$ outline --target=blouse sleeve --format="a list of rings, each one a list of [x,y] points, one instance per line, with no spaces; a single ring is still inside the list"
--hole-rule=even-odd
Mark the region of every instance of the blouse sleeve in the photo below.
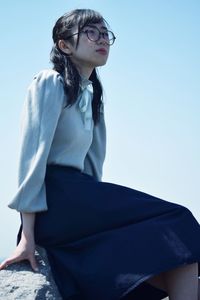
[[[64,105],[65,97],[61,75],[54,70],[46,70],[39,73],[33,80],[28,90],[27,97],[24,105],[22,117],[20,157],[19,162],[18,187],[16,195],[8,206],[11,208],[21,212],[37,212],[47,210],[45,186],[44,181],[48,156],[59,117]]]

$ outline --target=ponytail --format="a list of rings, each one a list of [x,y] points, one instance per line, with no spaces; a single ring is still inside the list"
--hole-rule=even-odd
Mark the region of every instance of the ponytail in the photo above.
[[[70,59],[69,56],[65,55],[58,47],[57,45],[54,45],[51,51],[50,58],[50,59],[54,66],[53,69],[59,73],[60,73],[64,80],[64,90],[66,94],[68,97],[68,105],[72,105],[75,103],[79,93],[80,83],[81,79],[79,74],[76,68]]]

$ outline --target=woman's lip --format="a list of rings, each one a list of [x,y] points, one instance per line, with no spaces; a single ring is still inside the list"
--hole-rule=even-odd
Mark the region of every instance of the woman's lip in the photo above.
[[[101,49],[97,49],[96,52],[98,52],[102,54],[107,54],[107,50],[103,48],[99,48]]]

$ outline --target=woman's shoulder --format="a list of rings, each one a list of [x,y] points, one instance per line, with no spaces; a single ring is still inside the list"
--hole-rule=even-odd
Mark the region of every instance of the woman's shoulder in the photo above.
[[[63,80],[61,74],[56,71],[52,69],[43,69],[34,76],[32,81],[28,87],[28,91],[27,96],[26,98],[28,102],[26,103],[29,103],[29,101],[34,102],[38,104],[43,103],[48,100],[48,104],[52,100],[55,104],[55,99],[58,99],[57,103],[64,105],[65,105],[66,99],[66,98],[63,86]]]
[[[56,84],[58,82],[62,82],[63,84],[63,79],[61,75],[61,74],[56,71],[52,69],[44,69],[38,72],[38,73],[34,75],[33,80],[39,82],[43,83],[43,82],[47,83],[48,82],[52,84]]]

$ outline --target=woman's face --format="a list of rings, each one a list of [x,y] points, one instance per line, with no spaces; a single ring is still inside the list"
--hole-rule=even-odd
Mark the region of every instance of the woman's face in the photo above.
[[[71,54],[70,58],[74,64],[75,64],[81,75],[89,77],[95,67],[102,66],[106,64],[108,58],[110,45],[109,47],[108,43],[107,30],[104,23],[96,23],[98,24],[93,24],[85,26],[80,33],[79,36],[78,46],[76,48],[78,36],[77,34],[76,36],[77,30],[76,28],[72,33],[74,41],[73,45],[69,42],[67,42],[68,52],[67,54]],[[99,36],[99,32],[104,33]],[[98,41],[92,41],[97,39],[99,37]]]

